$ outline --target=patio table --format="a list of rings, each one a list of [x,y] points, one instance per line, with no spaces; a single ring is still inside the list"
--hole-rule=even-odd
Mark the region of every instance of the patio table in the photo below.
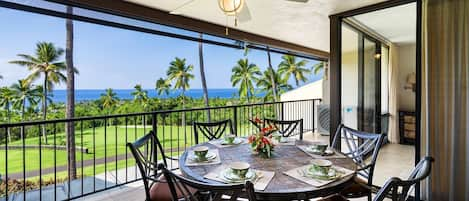
[[[259,200],[302,200],[329,195],[338,192],[352,182],[354,174],[346,176],[326,185],[319,187],[315,187],[284,174],[286,171],[309,164],[313,158],[295,146],[276,146],[272,157],[266,159],[252,153],[249,144],[242,144],[235,146],[219,148],[207,142],[198,145],[203,145],[213,149],[218,149],[222,163],[215,165],[193,166],[186,166],[185,163],[189,152],[193,147],[190,148],[183,153],[179,161],[179,166],[182,174],[189,178],[203,182],[212,183],[218,183],[218,182],[204,178],[205,175],[217,168],[221,165],[236,161],[241,161],[249,163],[251,167],[258,170],[271,171],[275,172],[275,175],[264,191],[256,190],[256,195]],[[357,167],[351,158],[336,158],[334,159],[328,159],[335,165],[340,166],[355,171]],[[296,140],[296,145],[306,145],[312,142]]]

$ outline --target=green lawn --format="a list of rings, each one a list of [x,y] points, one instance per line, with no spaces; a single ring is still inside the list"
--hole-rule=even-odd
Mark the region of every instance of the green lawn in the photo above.
[[[146,126],[146,130],[140,126],[136,127],[132,126],[127,127],[127,129],[123,126],[108,126],[106,129],[106,136],[103,127],[93,129],[79,130],[76,131],[76,145],[89,148],[89,154],[76,153],[77,163],[83,160],[104,158],[106,152],[107,157],[129,153],[126,146],[126,142],[132,142],[150,131],[151,126]],[[43,169],[46,168],[54,167],[54,159],[55,157],[57,166],[62,166],[67,164],[67,153],[64,149],[55,151],[51,149],[42,149],[42,161],[39,160],[39,149],[28,149],[24,151],[25,159],[23,162],[23,150],[8,150],[8,174],[19,173],[23,172],[23,164],[25,164],[26,171],[38,170],[40,161]],[[177,147],[191,146],[194,142],[192,128],[191,126],[158,126],[157,134],[165,149],[172,147],[175,149],[173,154],[177,154]],[[5,150],[0,150],[0,174],[5,175]],[[25,139],[25,144],[39,145],[39,137]],[[64,133],[58,133],[56,136],[56,143],[58,144],[66,138]],[[93,167],[85,167],[84,171],[85,175],[92,175],[93,171]],[[96,174],[104,172],[104,164],[96,167]],[[54,136],[49,134],[48,139],[48,144],[54,144]],[[22,145],[22,140],[9,143],[9,145]],[[108,162],[108,170],[115,167],[115,162]],[[125,167],[125,160],[117,162],[120,167]],[[246,133],[248,125],[243,125],[242,131]],[[81,174],[81,169],[77,171]],[[64,175],[66,173],[59,173]]]

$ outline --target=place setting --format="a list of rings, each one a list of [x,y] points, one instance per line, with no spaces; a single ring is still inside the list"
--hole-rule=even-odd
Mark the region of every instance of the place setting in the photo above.
[[[243,138],[235,136],[237,135],[231,134],[227,134],[229,135],[225,135],[223,138],[209,141],[209,143],[216,146],[220,148],[228,147],[238,145],[244,143],[246,140]]]
[[[329,144],[324,142],[313,142],[312,144],[306,145],[297,145],[298,148],[307,154],[313,157],[313,158],[324,159],[344,158],[346,158],[346,156],[338,152],[329,146]]]
[[[275,140],[276,145],[281,145],[279,146],[286,145],[295,145],[296,141],[296,139],[294,138],[285,137],[280,133],[277,131],[276,131],[271,134],[273,139]]]
[[[287,175],[303,182],[311,185],[316,187],[320,187],[326,185],[339,179],[350,175],[354,173],[354,171],[339,166],[333,165],[332,161],[321,159],[313,159],[310,164],[289,170],[283,173]]]
[[[233,162],[227,165],[225,164],[220,166],[204,176],[205,178],[216,181],[229,184],[235,184],[244,183],[247,181],[251,181],[254,185],[255,190],[265,190],[268,185],[274,176],[276,172],[268,171],[258,170],[251,168],[250,164],[245,162]]]
[[[218,149],[210,149],[209,147],[205,146],[197,146],[192,149],[188,154],[186,161],[186,166],[191,166],[208,165],[212,165],[221,163],[221,161],[219,155]]]

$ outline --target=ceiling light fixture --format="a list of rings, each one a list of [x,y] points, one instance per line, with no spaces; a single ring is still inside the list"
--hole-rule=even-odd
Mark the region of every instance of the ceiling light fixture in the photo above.
[[[220,8],[228,18],[228,16],[234,16],[235,22],[235,24],[233,25],[237,26],[237,15],[242,9],[244,5],[244,0],[218,0],[219,6]],[[228,35],[228,28],[226,25],[226,33],[224,34]]]

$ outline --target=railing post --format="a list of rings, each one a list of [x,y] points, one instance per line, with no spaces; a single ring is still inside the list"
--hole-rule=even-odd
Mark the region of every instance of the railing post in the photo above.
[[[304,127],[303,121],[304,123],[303,119],[304,118],[300,119],[300,140],[303,140],[303,134],[304,130],[303,125]]]
[[[237,130],[238,123],[237,106],[234,106],[233,109],[233,126],[235,134],[238,135]]]
[[[152,127],[153,131],[155,134],[156,136],[157,132],[157,123],[156,119],[157,117],[156,113],[153,113],[152,116]]]
[[[152,113],[152,129],[155,136],[155,140],[156,140],[157,134],[157,117],[156,113]],[[151,149],[153,150],[150,150],[154,153],[153,156],[153,162],[157,163],[158,159],[158,149],[155,141],[151,146],[152,146]],[[155,168],[154,173],[154,175],[157,175],[157,171]],[[164,156],[163,155],[162,160],[165,160]]]
[[[312,115],[312,119],[313,133],[316,131],[316,127],[315,125],[316,119],[315,120],[316,107],[315,109],[316,104],[314,103],[316,103],[316,99],[313,99],[312,102],[312,108],[313,106]]]
[[[284,102],[281,102],[281,119],[283,122],[284,118]]]

